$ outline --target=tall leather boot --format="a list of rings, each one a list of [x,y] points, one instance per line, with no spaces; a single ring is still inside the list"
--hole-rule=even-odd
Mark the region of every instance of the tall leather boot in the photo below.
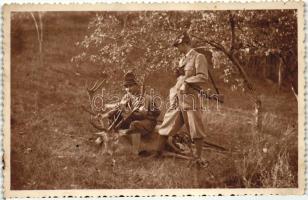
[[[201,168],[200,167],[204,168],[208,166],[209,164],[209,162],[208,161],[203,159],[202,156],[203,143],[203,139],[199,138],[201,139],[196,139],[194,140],[196,149],[195,155],[194,155],[196,159],[197,168]]]
[[[200,138],[196,139],[194,139],[195,147],[196,148],[195,155],[194,154],[195,160],[196,158],[194,165],[195,163],[194,172],[194,186],[198,188],[200,187],[201,179],[201,168],[203,164],[202,161],[201,156],[202,154],[203,140]]]

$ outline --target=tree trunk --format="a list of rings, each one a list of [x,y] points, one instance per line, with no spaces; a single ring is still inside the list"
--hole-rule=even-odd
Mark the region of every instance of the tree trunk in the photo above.
[[[257,132],[260,132],[262,128],[262,104],[261,100],[258,96],[253,86],[243,68],[243,67],[238,60],[234,56],[230,55],[229,54],[229,58],[238,69],[245,81],[246,85],[250,91],[252,96],[251,97],[252,102],[253,100],[255,111],[255,127]]]
[[[258,130],[261,130],[262,122],[262,104],[260,99],[256,93],[255,89],[251,83],[243,67],[239,61],[234,55],[231,47],[231,50],[229,51],[220,44],[215,42],[216,41],[210,41],[206,40],[194,35],[191,35],[194,37],[208,44],[225,54],[225,55],[236,67],[239,71],[241,75],[244,79],[244,82],[247,87],[251,93],[249,96],[250,99],[253,103],[255,108],[256,122],[256,126]],[[235,37],[234,34],[233,37]]]
[[[259,58],[262,59],[262,78],[266,79],[267,77],[267,57],[263,57]]]
[[[282,63],[281,59],[279,59],[278,68],[278,85],[279,91],[281,89],[282,81]]]
[[[31,13],[32,18],[34,22],[37,34],[37,36],[39,47],[39,61],[38,68],[41,68],[43,64],[43,27],[42,14],[40,13],[38,13],[38,22],[37,20],[33,13]]]
[[[258,98],[255,102],[254,108],[255,106],[255,111],[254,116],[255,114],[255,130],[259,132],[262,130],[262,107],[261,100]]]
[[[37,36],[39,48],[38,49],[38,58],[39,58],[38,62],[37,67],[34,67],[32,71],[32,77],[33,81],[35,77],[34,74],[38,72],[39,69],[43,67],[43,26],[42,15],[39,11],[38,16],[38,22],[34,14],[33,12],[30,13],[35,25]],[[40,112],[39,111],[38,100],[39,102],[39,93],[40,92],[36,91],[34,102],[36,113]]]
[[[43,26],[42,15],[39,11],[39,17],[40,33],[39,46],[40,62],[40,68],[42,68],[44,64],[43,61]]]

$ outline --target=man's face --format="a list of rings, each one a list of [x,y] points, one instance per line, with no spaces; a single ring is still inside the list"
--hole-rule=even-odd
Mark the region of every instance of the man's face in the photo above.
[[[177,45],[177,48],[180,52],[181,53],[185,54],[186,52],[186,48],[184,47],[186,47],[184,43],[180,43],[182,44]]]
[[[129,85],[125,86],[125,88],[126,92],[130,93],[134,95],[137,95],[139,92],[139,88],[137,84],[132,84],[134,85]]]

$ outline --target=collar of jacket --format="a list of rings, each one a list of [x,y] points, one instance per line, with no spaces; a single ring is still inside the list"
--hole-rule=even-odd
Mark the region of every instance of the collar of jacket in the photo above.
[[[193,48],[191,49],[186,53],[185,57],[188,57],[191,53],[195,51]]]

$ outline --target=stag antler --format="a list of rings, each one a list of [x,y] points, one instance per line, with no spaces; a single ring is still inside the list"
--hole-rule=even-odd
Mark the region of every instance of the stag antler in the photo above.
[[[97,80],[95,81],[93,86],[91,87],[87,87],[87,91],[89,96],[89,100],[91,101],[95,92],[98,90],[105,81],[105,79],[103,80],[99,83],[99,80]]]
[[[99,124],[103,125],[102,119],[106,118],[108,117],[108,113],[104,113],[95,111],[87,108],[86,106],[82,105],[81,108],[88,113],[91,114],[90,124],[94,126],[97,129],[101,131],[106,131],[106,129],[102,126],[95,124],[93,120],[95,119],[99,121]],[[105,79],[101,81],[99,80],[94,81],[91,85],[90,83],[90,88],[87,83],[86,86],[85,85],[89,98],[90,104],[91,104],[95,93],[102,85],[105,81]]]

